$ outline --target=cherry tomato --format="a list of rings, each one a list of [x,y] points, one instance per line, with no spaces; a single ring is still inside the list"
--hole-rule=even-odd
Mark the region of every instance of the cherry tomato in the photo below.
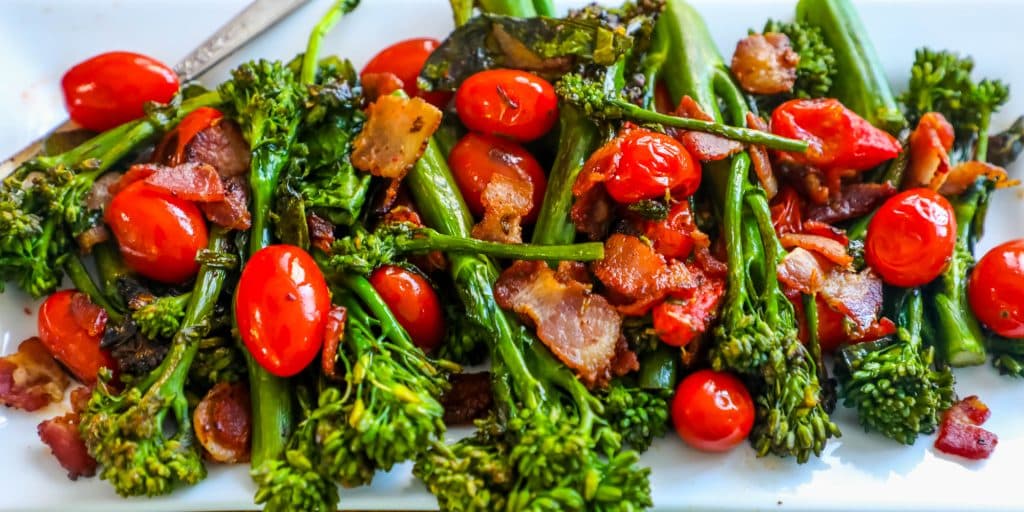
[[[810,165],[825,170],[864,170],[869,169],[897,156],[901,150],[899,142],[891,135],[875,127],[834,99],[796,99],[785,102],[772,113],[771,130],[776,135],[803,140],[810,144],[806,153],[781,153],[783,159],[800,164]]]
[[[63,290],[50,295],[40,307],[38,319],[38,330],[40,339],[49,352],[75,375],[83,383],[90,385],[96,382],[98,371],[102,368],[117,369],[116,363],[107,351],[99,347],[106,324],[107,318],[105,311],[89,301],[87,297],[74,290]]]
[[[695,242],[692,236],[697,229],[692,217],[689,202],[681,201],[673,206],[666,218],[660,221],[647,221],[645,227],[645,234],[653,243],[654,249],[667,258],[684,259],[688,257],[694,248]]]
[[[115,195],[105,212],[105,220],[116,238],[123,258],[128,266],[145,277],[168,284],[180,284],[194,276],[200,267],[196,259],[196,254],[207,246],[208,234],[206,222],[200,210],[193,202],[187,201],[138,181],[130,185]]]
[[[331,307],[329,291],[324,277],[312,257],[299,247],[288,245],[271,245],[253,254],[241,273],[236,294],[235,311],[240,336],[255,360],[270,373],[283,377],[295,375],[308,366],[318,354],[323,341],[328,313]]]
[[[1024,338],[1024,239],[1019,239],[999,245],[988,252],[973,269],[968,286],[968,296],[972,309],[980,321],[997,334],[1009,338]]]
[[[677,140],[667,135],[638,128],[629,132],[620,142],[618,159],[605,183],[607,191],[615,201],[626,204],[648,199],[664,198],[667,193],[680,199],[690,196],[698,189],[701,179],[701,168],[686,148]]]
[[[723,452],[731,449],[743,441],[752,429],[755,413],[754,404],[748,391],[744,384],[732,374],[710,370],[700,370],[686,377],[678,387],[672,403],[672,419],[678,434],[689,445],[700,450],[712,452]]]
[[[457,90],[455,100],[456,109],[460,119],[470,130],[506,137],[521,142],[532,141],[542,136],[552,128],[558,117],[557,97],[551,83],[533,74],[516,70],[498,69],[479,72],[466,79]]]
[[[449,157],[449,164],[461,192],[473,214],[479,217],[485,213],[481,198],[486,187],[495,173],[529,182],[533,188],[533,207],[523,221],[529,223],[535,220],[544,197],[547,181],[543,169],[533,156],[520,145],[501,138],[471,132],[464,136],[453,148]]]
[[[956,241],[957,228],[955,215],[951,205],[944,197],[928,189],[912,189],[890,197],[879,209],[869,224],[864,247],[865,259],[869,266],[877,272],[887,284],[903,287],[913,287],[926,284],[939,276],[952,256]]]
[[[699,335],[705,332],[717,309],[725,292],[725,284],[723,279],[713,279],[704,285],[691,297],[682,301],[673,299],[667,300],[655,306],[652,311],[653,328],[663,343],[671,346],[682,347],[687,345]]]
[[[429,351],[440,345],[445,333],[445,325],[439,298],[434,290],[422,275],[397,266],[385,266],[377,269],[370,276],[370,282],[418,347],[425,351]]]
[[[62,85],[65,102],[71,119],[87,129],[95,131],[103,131],[144,116],[144,103],[152,101],[166,104],[179,89],[179,81],[174,71],[159,61],[140,54],[119,51],[101,54],[75,65],[63,76]]]
[[[403,82],[403,90],[410,96],[417,96],[440,108],[447,104],[450,94],[442,92],[431,92],[423,91],[419,88],[417,79],[424,65],[433,51],[440,45],[440,41],[432,38],[412,38],[394,44],[382,50],[369,61],[364,68],[361,75],[377,73],[391,73]]]

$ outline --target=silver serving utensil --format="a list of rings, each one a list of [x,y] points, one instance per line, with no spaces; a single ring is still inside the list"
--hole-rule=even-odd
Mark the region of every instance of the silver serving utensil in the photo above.
[[[286,17],[299,7],[310,0],[255,0],[182,59],[174,68],[182,82],[194,79],[230,55],[250,41]],[[22,163],[41,153],[44,141],[53,133],[70,130],[78,127],[71,120],[67,120],[7,159],[0,164],[0,177],[8,175]]]

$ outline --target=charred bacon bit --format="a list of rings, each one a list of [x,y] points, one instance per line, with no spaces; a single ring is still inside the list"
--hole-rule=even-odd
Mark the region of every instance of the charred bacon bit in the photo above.
[[[492,408],[493,400],[490,372],[477,372],[475,373],[454,373],[449,378],[451,387],[441,398],[441,402],[444,408],[444,422],[448,425],[471,425],[473,421],[486,417]]]
[[[383,96],[388,95],[396,91],[403,89],[404,85],[402,80],[392,73],[382,72],[384,73],[366,73],[361,75],[360,80],[366,99],[372,102]]]
[[[215,168],[221,178],[227,178],[245,176],[249,172],[251,155],[249,146],[236,123],[232,121],[221,118],[209,126],[199,131],[185,146],[182,152],[180,161],[172,161],[171,165],[189,162],[209,165]]]
[[[888,182],[882,183],[857,183],[845,185],[840,196],[832,199],[826,204],[811,205],[807,211],[807,219],[830,224],[845,221],[864,216],[873,211],[889,197],[896,193],[896,188]]]
[[[725,280],[720,278],[712,278],[687,300],[682,300],[669,299],[655,307],[652,315],[653,319],[653,328],[661,339],[672,346],[685,347],[705,332],[714,318],[725,293]]]
[[[212,202],[223,201],[225,197],[225,190],[219,174],[215,168],[206,164],[184,163],[176,166],[155,168],[153,172],[145,180],[146,184],[169,193],[182,199],[199,202]]]
[[[324,338],[321,357],[322,372],[328,379],[339,381],[344,377],[338,372],[337,363],[337,355],[341,340],[343,339],[347,322],[347,309],[340,306],[334,306],[329,311],[326,318]]]
[[[592,278],[586,265],[582,262],[566,261],[560,261],[556,269],[556,277],[560,282],[567,283],[574,281],[589,287],[592,280]]]
[[[576,372],[582,382],[590,387],[602,385],[611,378],[611,369],[621,331],[621,317],[603,296],[591,293],[587,287],[575,281],[564,282],[557,279],[555,273],[544,261],[517,261],[502,273],[495,285],[495,296],[500,306],[514,311],[535,325],[538,337],[561,361]]]
[[[761,185],[770,200],[778,193],[778,182],[774,174],[771,164],[770,155],[768,151],[764,146],[756,145],[752,145],[747,149],[751,159],[752,166]],[[747,112],[746,117],[747,128],[766,132],[770,131],[768,125],[764,119],[752,112]]]
[[[330,252],[335,239],[334,233],[335,227],[329,220],[322,218],[311,212],[307,216],[307,226],[311,242],[314,247],[326,253]]]
[[[820,296],[832,309],[843,314],[853,322],[855,334],[862,335],[871,328],[878,318],[883,304],[883,284],[881,278],[869,268],[857,273],[846,271],[835,270],[827,275],[821,289]]]
[[[849,266],[853,261],[853,257],[847,252],[847,248],[841,243],[835,239],[827,236],[813,234],[795,233],[780,235],[779,240],[783,247],[787,249],[798,247],[814,252],[824,257],[837,265],[844,267]]]
[[[903,182],[903,188],[927,187],[937,191],[948,175],[950,168],[949,152],[954,142],[954,131],[952,126],[941,113],[929,112],[922,116],[917,126],[909,137],[910,158]]]
[[[525,180],[512,178],[499,173],[495,173],[484,189],[481,199],[484,209],[483,219],[473,227],[472,236],[477,239],[502,243],[522,243],[522,235],[521,220],[529,213],[533,206],[532,198],[533,190],[532,184]]]
[[[648,244],[634,236],[618,234],[614,234],[605,242],[605,258],[595,263],[592,268],[595,275],[605,286],[608,290],[610,298],[620,313],[629,316],[643,316],[657,303],[670,294],[686,297],[699,287],[702,280],[700,275],[681,262],[675,261],[670,264]]]
[[[677,131],[675,136],[694,157],[702,161],[716,161],[724,159],[743,150],[743,145],[738,142],[715,135],[703,132],[689,131]],[[689,95],[683,97],[673,114],[680,117],[709,121],[714,121],[714,118],[702,110],[698,103]]]
[[[76,480],[80,477],[91,477],[95,475],[97,468],[97,462],[89,454],[85,444],[79,433],[80,413],[86,408],[92,392],[88,387],[80,386],[71,391],[70,398],[72,410],[61,416],[43,421],[37,427],[37,432],[42,442],[48,446],[60,465],[67,471],[69,480]]]
[[[952,406],[943,416],[935,446],[939,451],[973,460],[980,460],[987,459],[994,450],[998,443],[998,436],[980,427],[988,419],[990,412],[987,406],[976,396],[969,396]]]
[[[821,261],[813,252],[800,247],[796,247],[786,255],[780,263],[777,270],[777,276],[781,284],[789,289],[796,290],[803,294],[812,295],[820,291],[832,265]]]
[[[0,403],[10,407],[19,408],[28,411],[34,411],[63,399],[65,389],[69,384],[69,378],[43,345],[39,339],[34,337],[21,342],[16,353],[0,358]]]
[[[355,140],[351,160],[354,166],[359,169],[380,177],[400,179],[419,158],[425,149],[430,138],[439,126],[442,114],[439,110],[420,98],[410,99],[389,95],[378,98],[367,110],[367,120],[362,130]]]
[[[78,244],[82,251],[87,254],[90,253],[92,248],[101,243],[108,241],[111,237],[111,233],[104,224],[98,224],[90,227],[80,234],[75,237]]]
[[[247,384],[241,383],[228,383],[222,382],[215,385],[198,404],[193,415],[193,423],[197,438],[211,460],[224,463],[248,462],[250,454],[251,428],[250,398]]]
[[[939,189],[940,193],[947,196],[958,195],[967,190],[978,178],[983,176],[992,182],[997,189],[1015,186],[1020,184],[1020,180],[1011,180],[1004,168],[980,161],[969,161],[954,166]]]
[[[587,238],[593,241],[603,240],[609,231],[614,214],[614,203],[603,186],[595,186],[586,191],[583,195],[578,196],[570,211],[570,217],[578,232],[585,234]]]
[[[249,187],[248,180],[243,176],[225,178],[223,182],[225,192],[223,200],[214,202],[200,203],[199,205],[204,214],[210,222],[229,229],[244,231],[251,227],[251,215],[248,208],[249,197]]]
[[[121,175],[116,172],[109,172],[104,174],[95,181],[86,197],[85,202],[86,207],[90,210],[104,210],[113,197],[110,188],[121,179]]]
[[[796,70],[800,60],[799,56],[791,47],[789,39],[785,34],[770,32],[763,34],[751,34],[738,42],[731,63],[731,70],[742,88],[748,93],[768,95],[790,92],[796,83]]]
[[[611,362],[610,369],[612,377],[621,377],[639,370],[639,360],[635,352],[631,350],[625,337],[620,335],[615,348],[615,353]]]

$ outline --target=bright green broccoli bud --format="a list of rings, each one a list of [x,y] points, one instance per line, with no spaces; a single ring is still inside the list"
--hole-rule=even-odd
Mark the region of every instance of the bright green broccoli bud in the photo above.
[[[240,349],[229,339],[219,337],[205,338],[200,342],[198,351],[189,372],[188,381],[190,387],[206,390],[221,382],[237,382],[244,379],[246,372],[245,359]]]
[[[441,510],[481,511],[504,510],[514,477],[514,470],[508,457],[509,447],[506,441],[504,428],[494,416],[477,421],[474,434],[451,445],[436,442],[416,462],[413,472],[437,498]]]
[[[613,381],[605,391],[598,395],[604,407],[604,415],[613,429],[622,435],[623,442],[640,451],[647,451],[654,439],[665,435],[668,427],[669,402],[672,392],[668,389],[659,389],[649,390],[627,385],[620,381]]]
[[[155,339],[170,338],[177,332],[191,296],[190,292],[181,295],[160,297],[134,311],[131,316],[142,334],[148,338]]]

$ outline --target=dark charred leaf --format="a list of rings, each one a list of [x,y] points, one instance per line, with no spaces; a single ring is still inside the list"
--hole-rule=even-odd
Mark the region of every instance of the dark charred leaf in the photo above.
[[[629,205],[628,210],[635,213],[648,220],[659,221],[666,219],[668,217],[669,207],[664,201],[652,200],[643,200]]]
[[[1024,151],[1024,115],[1017,118],[1011,126],[1004,131],[990,137],[989,141],[988,158],[989,163],[1002,167],[1007,167],[1016,161],[1022,151]]]

